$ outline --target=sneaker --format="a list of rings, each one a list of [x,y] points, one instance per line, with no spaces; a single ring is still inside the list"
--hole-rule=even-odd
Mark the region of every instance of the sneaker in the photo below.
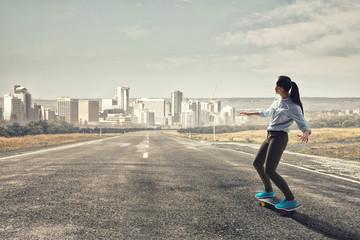
[[[284,201],[280,203],[275,205],[276,208],[279,209],[284,209],[293,207],[297,206],[297,202],[296,200],[293,202],[289,202],[289,201],[285,199]]]
[[[274,192],[269,193],[265,191],[264,191],[260,193],[258,193],[254,196],[257,198],[261,198],[270,197],[275,195]]]

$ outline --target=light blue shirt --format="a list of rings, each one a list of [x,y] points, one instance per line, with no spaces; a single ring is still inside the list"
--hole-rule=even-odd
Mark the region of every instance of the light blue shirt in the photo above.
[[[306,122],[300,106],[294,103],[290,98],[282,99],[279,97],[277,97],[269,108],[270,109],[264,110],[259,112],[260,116],[265,117],[270,117],[270,123],[267,130],[270,131],[281,131],[290,132],[290,127],[294,121],[295,121],[299,129],[303,132],[307,130],[311,133],[311,129],[309,127]]]

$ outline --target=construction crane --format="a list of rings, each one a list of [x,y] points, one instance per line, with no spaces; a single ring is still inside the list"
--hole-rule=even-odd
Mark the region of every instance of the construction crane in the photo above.
[[[212,100],[215,100],[215,97],[217,89],[217,85],[216,84],[214,92],[212,96]]]

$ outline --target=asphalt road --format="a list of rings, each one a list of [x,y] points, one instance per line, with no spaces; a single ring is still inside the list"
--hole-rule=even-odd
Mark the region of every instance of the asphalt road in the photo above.
[[[159,131],[128,134],[112,138],[4,157],[0,157],[0,239],[360,239],[360,184],[296,168],[289,165],[280,165],[278,171],[288,182],[297,198],[304,206],[291,217],[284,217],[277,211],[259,206],[259,202],[254,198],[254,194],[263,190],[262,184],[252,166],[253,156],[248,154],[231,150],[217,148],[208,144],[169,136]],[[275,188],[276,195],[281,196],[280,192]]]

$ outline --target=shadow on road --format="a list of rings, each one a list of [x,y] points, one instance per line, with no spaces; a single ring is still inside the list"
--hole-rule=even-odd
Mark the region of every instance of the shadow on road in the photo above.
[[[307,215],[302,213],[297,212],[297,213],[292,215],[291,218],[308,228],[323,234],[325,236],[330,238],[339,239],[360,239],[360,237],[357,233],[350,232],[338,226],[334,226],[334,225],[330,223]]]
[[[353,232],[350,232],[345,229],[330,223],[308,215],[298,212],[294,212],[294,213],[287,216],[291,218],[304,226],[309,229],[316,232],[320,233],[329,238],[338,239],[356,240],[360,239],[360,235]],[[275,208],[274,206],[270,205],[266,205],[265,208],[269,209],[278,213],[281,214],[281,210]]]

